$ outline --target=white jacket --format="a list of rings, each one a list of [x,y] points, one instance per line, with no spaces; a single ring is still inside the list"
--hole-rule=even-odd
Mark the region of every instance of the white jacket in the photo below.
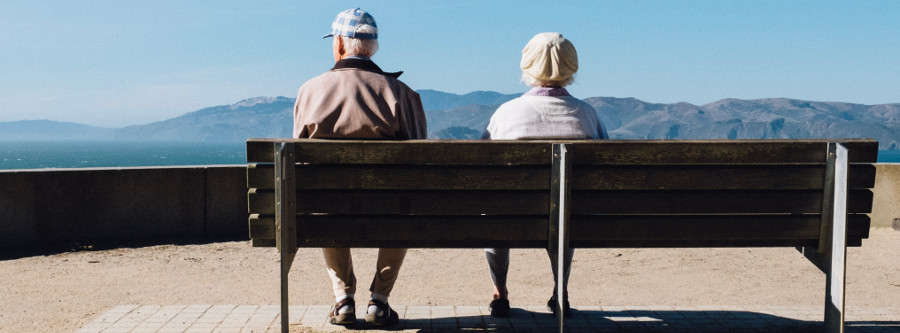
[[[558,138],[563,139],[603,139],[608,138],[605,128],[598,119],[594,108],[590,105],[565,93],[565,96],[544,96],[533,94],[533,90],[500,106],[491,117],[485,137],[493,140],[544,139]],[[564,91],[562,88],[555,88]]]

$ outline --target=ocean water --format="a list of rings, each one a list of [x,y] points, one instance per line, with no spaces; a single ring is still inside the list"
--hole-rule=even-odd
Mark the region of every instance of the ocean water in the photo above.
[[[879,151],[878,156],[878,162],[899,163],[900,163],[900,151],[895,150],[893,151]]]
[[[0,170],[18,169],[108,167],[147,166],[201,165],[222,164],[246,164],[245,143],[196,143],[174,142],[0,142]],[[900,151],[879,151],[878,162],[900,162]]]
[[[246,163],[245,143],[196,143],[174,142],[0,142],[0,169],[76,168],[97,167],[154,166],[229,164],[241,164]]]

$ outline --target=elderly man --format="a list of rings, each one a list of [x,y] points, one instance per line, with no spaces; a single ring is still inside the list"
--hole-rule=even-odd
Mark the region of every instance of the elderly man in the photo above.
[[[331,70],[308,81],[300,87],[294,108],[294,125],[293,138],[425,139],[426,135],[425,116],[419,95],[397,78],[402,72],[391,73],[383,71],[370,59],[378,49],[377,28],[373,16],[358,8],[341,11],[332,24],[332,32],[322,38],[333,37],[332,47],[335,64]],[[391,291],[406,253],[406,249],[381,248],[378,254],[376,271],[370,287],[371,296],[365,316],[366,322],[377,326],[393,325],[399,321],[398,314],[388,305],[388,297]],[[349,248],[323,248],[328,273],[331,279],[336,302],[329,315],[331,324],[347,325],[356,322],[354,295],[357,287]]]

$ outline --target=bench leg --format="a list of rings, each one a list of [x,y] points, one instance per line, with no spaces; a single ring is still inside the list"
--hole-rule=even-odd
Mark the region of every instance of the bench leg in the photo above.
[[[824,321],[824,332],[837,333],[844,332],[845,314],[846,242],[847,225],[846,220],[846,211],[848,175],[848,151],[844,146],[838,143],[829,143],[827,161],[824,183],[824,193],[822,205],[822,219],[818,246],[797,248],[801,253],[817,267],[826,274],[826,283]]]
[[[570,152],[568,152],[565,144],[553,144],[551,183],[551,191],[549,229],[548,236],[549,243],[548,245],[552,258],[555,258],[555,264],[557,269],[556,290],[557,307],[556,309],[559,332],[565,332],[565,320],[564,311],[565,297],[564,282],[566,277],[565,270],[565,261],[569,248],[569,199],[570,191],[568,185],[568,175],[571,174]]]
[[[826,188],[826,201],[831,198],[829,206],[823,205],[823,222],[824,240],[819,247],[826,274],[826,294],[824,320],[825,332],[844,332],[845,310],[846,245],[847,225],[846,221],[847,213],[846,208],[848,180],[848,150],[842,145],[838,143],[830,143],[828,151],[828,164],[826,168],[826,177],[831,178],[831,182],[826,179],[825,185],[830,185],[830,191]]]
[[[842,244],[837,244],[839,238],[845,237],[833,237],[835,243],[826,261],[830,263],[828,272],[826,272],[826,295],[824,319],[826,332],[844,332],[845,314],[846,247]]]
[[[289,252],[280,252],[281,259],[280,268],[280,291],[281,325],[281,330],[283,333],[287,333],[289,329],[289,310],[288,287],[288,274],[290,270],[292,262],[295,256],[296,250]]]
[[[285,143],[275,143],[275,180],[276,244],[280,257],[280,278],[281,332],[288,333],[289,328],[288,274],[297,250],[296,200],[295,162],[293,145]]]

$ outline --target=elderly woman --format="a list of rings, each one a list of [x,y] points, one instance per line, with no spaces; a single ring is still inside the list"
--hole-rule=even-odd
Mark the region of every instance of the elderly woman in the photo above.
[[[523,49],[520,65],[522,72],[522,81],[532,87],[529,91],[517,98],[503,104],[493,113],[484,138],[499,140],[538,139],[556,138],[561,139],[604,139],[608,137],[592,106],[570,95],[564,87],[572,82],[578,67],[577,53],[572,43],[560,34],[548,32],[535,35]],[[507,284],[507,276],[509,261],[509,248],[489,248],[485,251],[495,289],[493,300],[490,304],[491,316],[504,317],[509,315],[509,307]],[[568,300],[567,285],[572,257],[574,250],[570,250],[566,255],[563,275],[564,315],[568,317],[571,313]],[[557,315],[556,283],[558,273],[551,257],[551,266],[554,277],[554,288],[553,295],[548,302],[548,307]]]

